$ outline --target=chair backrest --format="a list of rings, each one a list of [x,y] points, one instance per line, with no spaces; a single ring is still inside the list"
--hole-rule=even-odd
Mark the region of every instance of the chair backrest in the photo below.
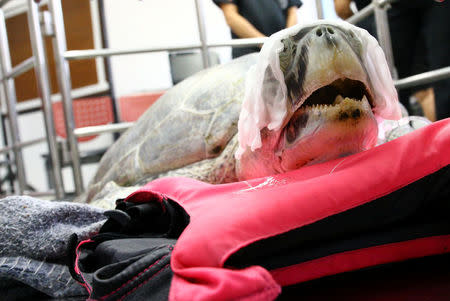
[[[101,125],[111,123],[114,121],[111,99],[109,96],[103,96],[99,97],[95,97],[75,99],[73,101],[73,110],[75,123],[75,127],[77,128],[89,126]],[[53,105],[53,110],[56,135],[63,138],[67,137],[65,126],[62,102],[55,102]],[[93,136],[77,138],[79,142],[87,141],[96,137],[96,135]]]
[[[203,69],[203,65],[202,54],[199,52],[173,52],[169,54],[170,67],[173,83],[174,85],[193,74]],[[216,65],[220,63],[220,59],[217,53],[209,50],[209,60],[210,66]]]
[[[161,96],[166,92],[164,91],[160,91],[156,92],[139,94],[135,95],[123,96],[119,98],[119,102],[121,115],[121,120],[125,122],[130,122],[135,121]]]

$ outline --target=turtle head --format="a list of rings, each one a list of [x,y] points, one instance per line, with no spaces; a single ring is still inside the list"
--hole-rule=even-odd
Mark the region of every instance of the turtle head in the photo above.
[[[383,52],[375,39],[364,30],[344,22],[331,22],[321,21],[308,26],[299,26],[287,29],[272,35],[262,48],[256,65],[250,69],[247,76],[245,97],[239,121],[238,134],[240,147],[236,155],[238,162],[238,175],[241,180],[294,170],[301,167],[334,159],[366,150],[376,145],[378,132],[377,118],[399,119],[401,114],[396,91]]]

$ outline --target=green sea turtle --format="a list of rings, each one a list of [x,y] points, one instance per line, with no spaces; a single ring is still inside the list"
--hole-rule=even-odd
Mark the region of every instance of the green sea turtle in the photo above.
[[[272,35],[264,45],[260,53],[245,56],[225,64],[202,71],[173,87],[145,112],[134,126],[121,136],[102,158],[98,171],[83,198],[88,202],[95,201],[102,206],[111,207],[114,200],[125,196],[138,186],[157,178],[165,176],[185,176],[212,183],[222,183],[264,176],[288,171],[365,150],[376,145],[378,131],[377,118],[400,119],[400,111],[395,90],[384,55],[376,40],[365,31],[347,23],[320,21],[306,26],[295,26]]]

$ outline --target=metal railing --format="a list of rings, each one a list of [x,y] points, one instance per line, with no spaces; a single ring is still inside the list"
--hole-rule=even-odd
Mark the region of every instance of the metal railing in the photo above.
[[[66,51],[63,55],[66,60],[77,60],[90,59],[100,57],[123,55],[131,55],[135,54],[168,51],[178,51],[199,49],[203,49],[201,43],[195,43],[197,44],[179,45],[171,45],[155,47],[134,48],[126,49],[103,49],[81,50],[72,50]],[[227,46],[238,47],[244,47],[261,45],[269,38],[248,38],[244,39],[235,39],[224,42],[212,42],[207,44],[207,48],[223,47]]]
[[[66,130],[71,159],[71,163],[73,171],[75,189],[77,194],[82,193],[84,189],[78,148],[77,137],[89,135],[88,133],[120,132],[129,127],[129,123],[119,126],[115,124],[93,127],[86,129],[76,129],[74,122],[74,116],[72,107],[71,86],[71,79],[68,67],[68,60],[74,60],[89,59],[99,57],[105,57],[164,51],[174,51],[200,49],[202,54],[203,63],[205,68],[209,66],[208,57],[207,52],[209,48],[229,46],[236,47],[242,47],[259,45],[263,44],[266,38],[246,39],[233,40],[225,42],[213,43],[207,44],[205,33],[203,8],[199,0],[195,0],[198,27],[200,38],[200,43],[188,45],[170,45],[163,47],[137,48],[131,49],[103,49],[77,50],[67,51],[66,40],[64,30],[63,12],[61,5],[61,0],[49,0],[49,11],[51,16],[53,32],[52,41],[54,50],[58,83],[61,94],[63,104]]]
[[[32,52],[32,56],[14,67],[11,66],[11,59],[7,34],[5,15],[0,7],[0,53],[2,77],[1,79],[3,86],[7,110],[6,115],[10,139],[8,145],[0,149],[0,153],[12,153],[15,164],[15,168],[18,184],[18,189],[14,188],[14,194],[32,194],[35,192],[27,191],[27,185],[24,160],[23,159],[22,148],[46,141],[49,149],[55,185],[55,190],[50,192],[43,192],[40,194],[53,195],[60,199],[64,196],[61,169],[59,165],[59,158],[56,145],[56,139],[51,104],[47,65],[41,30],[39,23],[39,11],[38,4],[32,0],[28,0],[27,4],[28,6],[27,14]],[[16,109],[17,99],[15,91],[14,78],[33,68],[35,69],[36,82],[41,102],[44,118],[46,137],[39,138],[24,142],[21,141],[19,132],[17,108]],[[6,3],[8,1],[3,1],[2,5]]]
[[[397,89],[402,89],[411,87],[430,83],[444,79],[450,78],[450,65],[439,69],[430,71],[415,75],[405,78],[394,81],[394,84]]]
[[[61,0],[48,0],[48,7],[52,18],[53,32],[52,40],[57,80],[62,99],[63,110],[68,143],[71,156],[72,164],[73,176],[76,194],[81,194],[83,191],[83,181],[82,177],[80,159],[77,140],[74,134],[75,123],[72,105],[71,86],[71,79],[68,61],[63,57],[67,49]]]
[[[21,148],[17,146],[20,142],[20,138],[16,105],[17,101],[14,82],[14,79],[10,77],[13,69],[11,63],[11,58],[8,43],[5,18],[2,10],[0,10],[0,60],[1,72],[3,75],[2,81],[8,115],[8,122],[10,138],[9,141],[11,141],[15,166],[18,182],[18,192],[22,194],[26,188],[26,182],[23,158]]]
[[[242,39],[236,39],[224,42],[207,43],[205,34],[204,13],[200,0],[195,0],[195,6],[196,10],[200,42],[188,45],[169,45],[162,47],[156,47],[121,49],[107,49],[75,50],[67,51],[67,49],[61,0],[49,0],[48,4],[51,18],[52,36],[58,82],[63,104],[67,136],[74,178],[75,191],[78,195],[84,190],[78,147],[77,138],[97,134],[123,131],[130,127],[133,123],[121,123],[83,128],[75,128],[71,91],[71,79],[67,61],[89,59],[99,57],[105,57],[164,51],[173,51],[199,49],[201,50],[204,67],[209,67],[207,52],[209,48],[229,46],[238,47],[261,45],[268,38]],[[374,0],[371,4],[347,20],[352,23],[356,23],[374,12],[380,44],[384,51],[392,74],[395,75],[387,15],[390,0]],[[395,85],[399,89],[430,82],[450,77],[450,67],[439,69],[395,81]],[[51,126],[52,122],[51,116],[46,114],[47,125],[47,135],[52,137],[48,140],[49,145],[53,145],[55,137]],[[44,71],[40,85],[46,89],[50,85]],[[36,28],[33,38],[43,41],[43,35],[38,33]],[[33,5],[33,0],[28,0],[29,8],[35,10],[37,6]],[[23,67],[16,66],[18,70],[29,66],[31,62],[23,62]],[[317,5],[318,16],[323,16],[321,5]],[[32,50],[42,55],[43,49],[37,47]],[[13,70],[8,69],[3,74],[9,75],[15,74]],[[45,91],[43,101],[50,104]],[[33,27],[38,28],[39,24],[35,22],[30,22]],[[30,18],[36,18],[32,13]],[[59,184],[55,181],[57,188]],[[40,56],[35,54],[35,58]]]
[[[372,3],[371,3],[347,19],[345,20],[348,22],[352,24],[355,24],[361,21],[371,15],[374,11],[375,5]]]

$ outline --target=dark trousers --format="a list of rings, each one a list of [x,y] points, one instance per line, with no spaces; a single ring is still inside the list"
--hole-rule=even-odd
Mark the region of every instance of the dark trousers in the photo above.
[[[448,66],[450,65],[450,4],[448,0],[441,3],[430,0],[421,0],[419,1],[402,1],[392,4],[392,8],[388,12],[394,59],[394,60],[400,79],[415,74]],[[442,119],[450,116],[450,78],[429,84],[434,87],[437,119]],[[409,95],[416,90],[407,89],[399,91],[400,100],[409,110]]]

